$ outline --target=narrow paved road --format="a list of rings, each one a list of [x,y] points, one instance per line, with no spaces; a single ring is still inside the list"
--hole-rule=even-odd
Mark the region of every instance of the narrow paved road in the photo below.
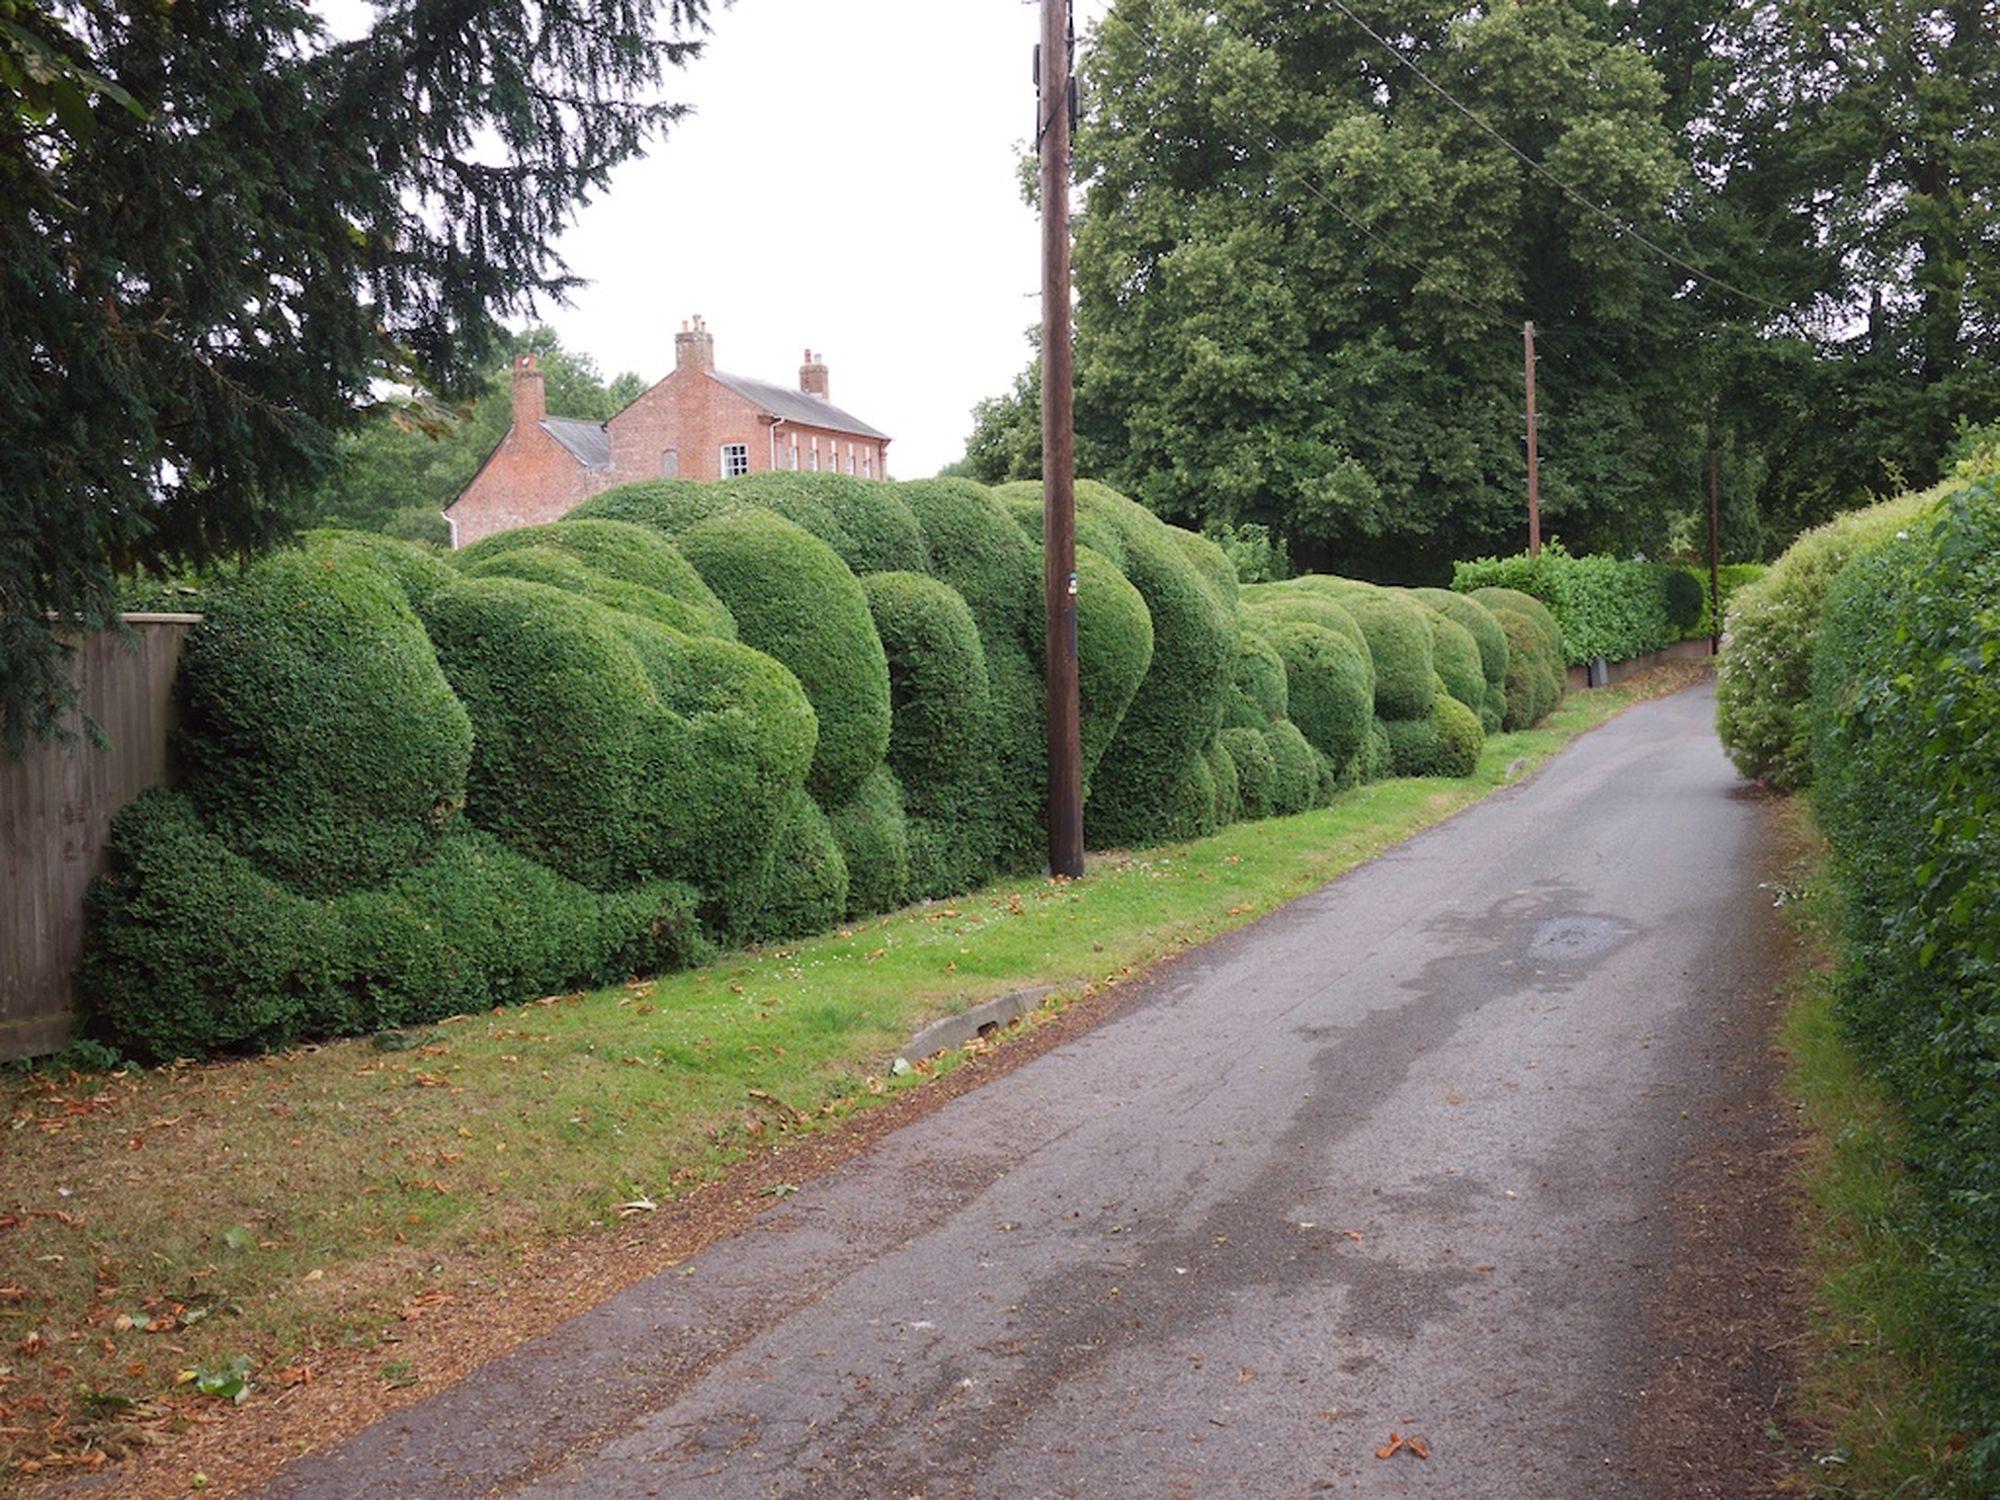
[[[1648,1313],[1671,1265],[1673,1177],[1721,1106],[1717,1042],[1767,991],[1773,918],[1758,888],[1758,817],[1716,744],[1707,689],[1640,706],[1579,742],[1539,774],[1260,923],[1162,970],[1135,1004],[1106,1025],[911,1126],[708,1251],[286,1474],[271,1496],[830,1497],[1406,1496],[1574,1500],[1670,1493],[1631,1458],[1650,1380],[1670,1356]],[[1421,1436],[1431,1456],[1375,1457],[1391,1431]]]

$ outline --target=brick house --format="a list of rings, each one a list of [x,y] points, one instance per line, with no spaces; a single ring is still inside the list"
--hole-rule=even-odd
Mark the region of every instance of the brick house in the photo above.
[[[553,521],[601,490],[631,481],[664,476],[706,480],[774,469],[843,473],[870,479],[886,478],[887,436],[831,404],[826,363],[808,349],[796,390],[715,369],[712,336],[697,316],[676,335],[676,369],[604,423],[549,416],[542,376],[532,353],[517,357],[511,376],[512,425],[469,484],[443,511],[455,548],[507,529]]]

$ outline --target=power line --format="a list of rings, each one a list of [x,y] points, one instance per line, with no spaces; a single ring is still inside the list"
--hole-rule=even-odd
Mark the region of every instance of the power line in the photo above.
[[[1735,285],[1704,270],[1656,242],[1600,204],[1593,201],[1569,185],[1434,80],[1416,62],[1361,19],[1343,0],[1331,0],[1331,4],[1372,40],[1456,110],[1567,197],[1602,218],[1619,233],[1628,236],[1658,256],[1703,281],[1785,318],[1797,319],[1796,311]]]

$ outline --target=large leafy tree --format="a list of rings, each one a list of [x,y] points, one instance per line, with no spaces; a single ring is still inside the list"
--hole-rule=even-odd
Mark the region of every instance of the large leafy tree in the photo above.
[[[299,0],[217,0],[169,5],[133,0],[0,0],[0,408],[0,728],[10,751],[54,727],[69,696],[49,615],[86,627],[107,622],[118,570],[196,564],[270,546],[301,518],[299,500],[384,381],[399,380],[453,398],[470,392],[500,336],[498,321],[571,284],[551,244],[570,213],[680,111],[656,96],[666,72],[696,50],[710,0],[381,0],[365,36],[337,41]]]

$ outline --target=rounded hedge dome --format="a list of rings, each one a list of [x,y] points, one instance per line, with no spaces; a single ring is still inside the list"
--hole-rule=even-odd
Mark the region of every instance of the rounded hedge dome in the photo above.
[[[386,880],[420,857],[455,817],[466,798],[473,728],[398,580],[366,548],[334,545],[273,554],[214,591],[184,648],[178,678],[184,712],[177,742],[187,768],[185,789],[208,827],[267,876],[302,894],[322,895]]]
[[[1375,673],[1375,713],[1385,720],[1421,718],[1430,712],[1435,668],[1432,633],[1423,607],[1412,600],[1384,590],[1370,589],[1348,593],[1339,601],[1356,622],[1366,638]]]
[[[600,578],[655,591],[667,603],[617,602],[637,598],[622,590],[596,590],[594,594],[614,607],[631,609],[688,633],[735,637],[738,632],[728,611],[686,559],[657,528],[626,521],[580,518],[573,512],[559,522],[496,533],[457,552],[453,560],[461,570],[471,574],[526,577],[577,592],[593,593],[590,581],[571,570],[546,566],[547,553],[561,554]],[[499,561],[522,552],[535,553],[535,564],[506,566]]]
[[[1447,694],[1477,714],[1484,704],[1486,685],[1483,662],[1477,642],[1471,633],[1442,610],[1423,604],[1431,632],[1436,673]]]
[[[1262,611],[1252,611],[1245,631],[1261,634],[1275,649],[1285,665],[1290,720],[1336,768],[1345,767],[1360,751],[1372,710],[1371,685],[1361,652],[1344,636],[1305,619],[1270,618]]]

